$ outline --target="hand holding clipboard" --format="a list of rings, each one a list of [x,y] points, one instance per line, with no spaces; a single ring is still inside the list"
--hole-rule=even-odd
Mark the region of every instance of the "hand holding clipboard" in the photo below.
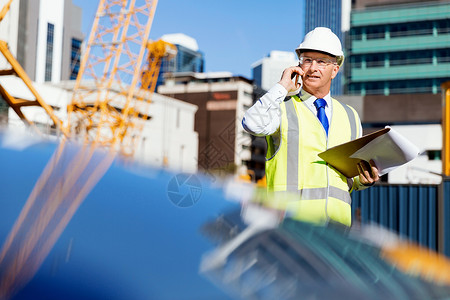
[[[361,160],[368,161],[373,160],[379,171],[379,175],[381,176],[406,163],[417,157],[420,153],[420,149],[390,127],[387,127],[349,142],[331,148],[319,154],[320,157],[347,177],[351,178],[358,175],[357,165]]]

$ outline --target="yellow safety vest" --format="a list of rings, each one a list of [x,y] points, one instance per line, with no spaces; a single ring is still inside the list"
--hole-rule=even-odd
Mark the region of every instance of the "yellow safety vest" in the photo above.
[[[285,210],[287,215],[299,220],[317,223],[324,223],[331,220],[351,227],[351,200],[349,192],[350,188],[346,177],[320,158],[318,154],[332,147],[352,140],[360,136],[360,120],[355,110],[349,106],[343,104],[332,98],[332,116],[330,122],[328,138],[322,125],[314,113],[300,100],[297,95],[280,104],[281,110],[281,124],[279,130],[280,141],[277,148],[273,136],[266,136],[268,147],[266,158],[266,175],[269,204]]]

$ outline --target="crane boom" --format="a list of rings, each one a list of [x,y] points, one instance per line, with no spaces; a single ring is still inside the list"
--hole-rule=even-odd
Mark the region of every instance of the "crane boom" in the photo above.
[[[134,141],[140,134],[143,124],[140,119],[147,120],[147,106],[150,102],[151,91],[139,91],[142,86],[142,70],[144,66],[146,48],[156,6],[158,0],[145,0],[143,5],[138,5],[136,0],[125,1],[109,0],[101,0],[96,15],[85,53],[84,53],[73,93],[72,101],[68,108],[69,119],[68,125],[71,135],[80,137],[87,142],[91,142],[118,150],[123,154],[132,154]]]
[[[11,5],[13,1],[14,0],[7,0],[9,1],[5,4],[0,12],[0,23],[6,15],[9,10]]]

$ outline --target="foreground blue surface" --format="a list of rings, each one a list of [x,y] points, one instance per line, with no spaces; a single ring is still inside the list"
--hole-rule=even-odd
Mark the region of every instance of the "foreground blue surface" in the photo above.
[[[65,146],[57,163],[48,163],[59,148],[56,144],[41,141],[17,150],[21,140],[15,141],[0,135],[0,260],[0,299],[281,299],[429,299],[450,299],[450,286],[436,284],[405,274],[380,257],[381,248],[339,228],[316,226],[286,219],[281,224],[277,214],[258,205],[245,204],[243,210],[240,203],[228,200],[226,194],[241,198],[247,193],[242,185],[220,186],[199,174],[174,173],[131,165],[115,160],[106,170],[103,176],[95,176],[107,154],[97,151],[90,157],[77,146],[69,143]],[[74,214],[69,214],[71,206],[90,182],[95,183],[80,206],[75,205]],[[36,184],[39,178],[43,179],[47,165],[52,166],[46,185]],[[67,227],[63,221],[69,215]]]
[[[208,181],[201,180],[201,194],[196,203],[188,207],[177,206],[168,198],[168,183],[177,174],[132,166],[125,166],[119,162],[114,162],[83,202],[31,281],[17,293],[14,299],[229,299],[227,295],[198,273],[201,256],[215,246],[198,231],[203,223],[239,206],[237,203],[226,201],[221,190],[210,187]],[[5,240],[41,173],[57,146],[51,143],[38,143],[20,151],[2,148],[0,152],[0,188],[1,192],[0,207],[0,242]],[[0,271],[5,271],[0,263]]]

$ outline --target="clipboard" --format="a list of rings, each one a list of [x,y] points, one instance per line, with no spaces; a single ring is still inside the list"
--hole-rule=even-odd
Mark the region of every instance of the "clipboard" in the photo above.
[[[359,173],[357,168],[357,164],[362,160],[358,158],[351,157],[354,153],[368,144],[375,139],[389,132],[391,130],[390,126],[372,133],[351,141],[331,148],[325,151],[318,154],[318,156],[328,163],[348,178],[356,177]]]

